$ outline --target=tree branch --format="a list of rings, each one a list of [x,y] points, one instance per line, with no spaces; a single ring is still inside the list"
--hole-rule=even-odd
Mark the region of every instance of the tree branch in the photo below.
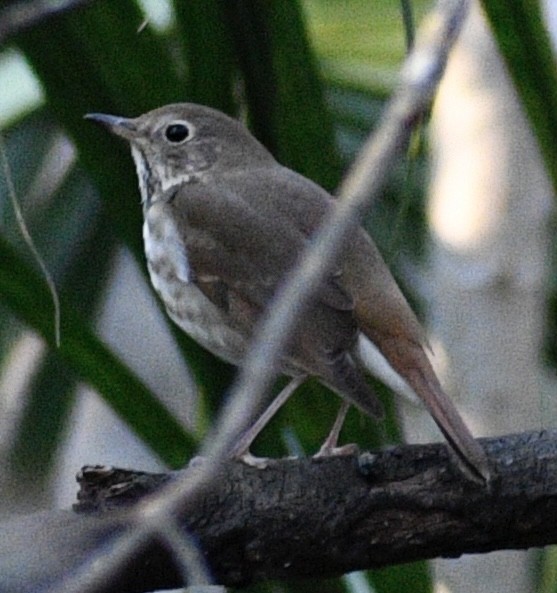
[[[210,490],[183,509],[181,523],[199,543],[218,583],[237,586],[254,581],[334,576],[358,569],[373,568],[416,560],[506,549],[523,549],[557,542],[557,431],[542,431],[482,440],[489,455],[495,478],[490,491],[464,479],[452,463],[445,444],[401,446],[377,453],[317,459],[289,459],[270,461],[266,470],[257,469],[232,461],[223,465]],[[125,532],[133,532],[144,497],[185,473],[153,474],[108,468],[87,468],[82,474],[77,514],[62,510],[14,520],[0,527],[0,591],[25,591],[57,580],[95,555],[109,554],[113,543]],[[129,592],[175,587],[181,585],[173,555],[153,537],[100,591]],[[185,472],[197,472],[195,465]]]

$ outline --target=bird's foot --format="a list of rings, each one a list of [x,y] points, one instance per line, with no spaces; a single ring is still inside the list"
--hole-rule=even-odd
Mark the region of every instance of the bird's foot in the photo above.
[[[258,469],[266,469],[272,460],[269,458],[255,456],[248,450],[238,455],[234,455],[235,459],[242,462],[251,467]]]
[[[355,455],[359,454],[359,449],[358,445],[354,443],[341,446],[332,446],[326,441],[319,450],[313,457],[315,459],[334,456],[344,456]]]
[[[244,463],[249,466],[259,469],[266,469],[272,459],[264,457],[260,457],[254,456],[249,450],[231,455],[230,459]],[[187,465],[187,469],[194,469],[202,466],[205,462],[207,458],[200,456],[196,456],[191,458]]]
[[[199,467],[203,465],[206,459],[205,457],[201,456],[194,456],[188,461],[187,468],[190,469]]]

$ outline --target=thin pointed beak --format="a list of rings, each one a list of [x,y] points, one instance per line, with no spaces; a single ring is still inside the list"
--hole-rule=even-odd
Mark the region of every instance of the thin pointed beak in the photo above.
[[[100,113],[92,113],[84,115],[84,118],[98,123],[104,126],[111,132],[129,141],[130,141],[137,135],[137,127],[134,120],[132,119]]]

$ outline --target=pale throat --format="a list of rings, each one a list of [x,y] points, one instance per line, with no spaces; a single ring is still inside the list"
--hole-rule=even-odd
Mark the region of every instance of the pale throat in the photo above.
[[[132,144],[131,149],[133,159],[135,163],[142,203],[147,207],[158,200],[163,198],[166,193],[175,186],[192,182],[192,175],[185,172],[178,172],[164,163],[161,158],[159,163],[150,163],[140,148]]]

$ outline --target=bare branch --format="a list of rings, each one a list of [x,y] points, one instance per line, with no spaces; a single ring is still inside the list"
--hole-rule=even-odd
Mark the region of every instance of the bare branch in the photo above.
[[[385,452],[317,459],[291,459],[274,461],[263,471],[235,461],[224,464],[212,486],[194,504],[188,503],[181,513],[181,524],[197,540],[217,582],[232,586],[271,579],[335,576],[359,569],[372,568],[441,556],[446,557],[504,549],[519,549],[557,543],[557,524],[554,519],[557,496],[557,431],[506,436],[482,440],[496,474],[491,492],[463,478],[451,463],[445,444],[399,446]],[[85,472],[79,508],[89,511],[79,515],[61,511],[27,517],[0,526],[0,591],[23,593],[56,580],[68,572],[83,572],[92,558],[110,560],[110,552],[126,533],[136,536],[134,513],[121,510],[168,482],[191,478],[200,470],[199,465],[178,474],[158,475],[122,470],[91,469]],[[179,563],[161,540],[155,535],[143,541],[134,555],[98,587],[98,591],[126,593],[181,586]]]

